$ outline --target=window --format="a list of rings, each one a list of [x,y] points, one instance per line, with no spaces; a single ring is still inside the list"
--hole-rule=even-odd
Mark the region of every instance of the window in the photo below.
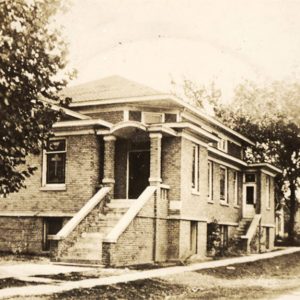
[[[221,249],[226,250],[228,247],[228,226],[226,225],[220,225],[220,234],[221,242],[220,240],[221,245]]]
[[[215,252],[215,256],[217,254],[224,254],[224,252],[228,247],[228,225],[217,224],[216,220],[212,222],[207,224],[207,251],[209,252],[213,250],[214,249],[220,253]]]
[[[153,124],[162,123],[164,122],[164,114],[162,113],[147,112],[143,112],[143,123],[149,124]]]
[[[233,173],[233,192],[234,200],[234,204],[236,207],[239,203],[238,202],[238,173],[239,172],[235,171]]]
[[[227,168],[222,166],[220,168],[220,200],[223,202],[228,203],[227,190]]]
[[[44,153],[44,164],[45,168],[44,172],[43,185],[52,184],[65,184],[65,176],[66,154],[66,141],[61,139],[59,140],[50,140],[47,145],[47,147]]]
[[[48,235],[54,235],[58,233],[61,229],[63,224],[63,219],[61,218],[56,217],[53,217],[49,218],[44,218],[43,227],[43,251],[49,251],[50,249],[50,240],[48,239]]]
[[[199,177],[200,173],[199,166],[199,145],[194,144],[193,147],[193,152],[192,173],[192,190],[198,192],[199,192]]]
[[[255,183],[256,181],[256,177],[254,173],[246,173],[245,176],[245,182],[248,183]]]
[[[221,138],[218,143],[218,149],[223,151],[226,152],[227,152],[227,140],[223,138]]]
[[[211,161],[208,161],[208,200],[211,201],[213,200],[213,165]]]
[[[270,193],[270,177],[268,176],[266,176],[266,186],[265,184],[266,193],[265,191],[266,197],[266,205],[267,209],[270,209],[271,204]]]

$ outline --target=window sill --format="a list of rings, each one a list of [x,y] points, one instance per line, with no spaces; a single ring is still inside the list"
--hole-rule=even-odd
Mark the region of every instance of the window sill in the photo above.
[[[192,190],[191,194],[194,195],[195,195],[199,196],[200,194],[200,192],[195,190]]]
[[[221,201],[220,200],[220,205],[229,207],[229,204],[227,202]]]
[[[214,201],[210,200],[207,200],[207,203],[212,204],[214,204]]]
[[[239,209],[240,207],[240,205],[234,205],[234,209],[235,208]]]
[[[267,207],[266,210],[269,211],[272,209]]]
[[[40,188],[40,191],[66,191],[66,186],[65,184],[61,184],[57,185],[53,184],[54,185],[46,185]]]

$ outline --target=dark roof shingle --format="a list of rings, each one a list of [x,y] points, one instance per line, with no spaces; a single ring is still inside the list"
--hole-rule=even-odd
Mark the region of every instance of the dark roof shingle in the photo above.
[[[124,98],[159,95],[162,93],[151,88],[119,76],[111,76],[99,80],[93,81],[64,89],[61,94],[64,96],[72,98],[72,102],[81,102],[97,100],[117,99]]]

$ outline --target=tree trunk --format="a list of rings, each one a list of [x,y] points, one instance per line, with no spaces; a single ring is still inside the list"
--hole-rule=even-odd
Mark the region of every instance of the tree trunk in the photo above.
[[[294,245],[295,241],[295,218],[297,210],[297,204],[295,191],[296,189],[294,182],[290,182],[290,193],[291,191],[290,198],[290,214],[288,230],[288,234],[289,242]]]

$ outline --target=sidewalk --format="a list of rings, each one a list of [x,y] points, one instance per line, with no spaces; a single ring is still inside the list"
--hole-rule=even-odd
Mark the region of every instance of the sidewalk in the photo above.
[[[300,289],[298,289],[296,290],[291,292],[285,295],[280,296],[273,299],[274,300],[296,300],[300,299]]]
[[[20,264],[8,265],[0,265],[0,279],[11,277],[36,276],[34,275],[52,275],[61,273],[80,272],[92,270],[92,268],[81,267],[73,266],[63,266],[51,264],[25,263],[18,263]]]
[[[88,279],[77,281],[70,281],[51,284],[46,284],[31,286],[8,288],[0,290],[0,299],[16,296],[23,297],[27,296],[48,295],[55,293],[58,293],[80,288],[91,288],[97,286],[114,284],[118,283],[138,280],[159,277],[193,271],[230,265],[255,261],[263,259],[266,259],[293,253],[300,251],[300,246],[263,254],[255,254],[250,256],[240,257],[214,261],[193,264],[188,266],[182,266],[163,268],[144,271],[134,271],[126,274],[94,279]],[[33,275],[38,275],[41,273],[37,273]],[[288,299],[286,298],[281,300]]]

